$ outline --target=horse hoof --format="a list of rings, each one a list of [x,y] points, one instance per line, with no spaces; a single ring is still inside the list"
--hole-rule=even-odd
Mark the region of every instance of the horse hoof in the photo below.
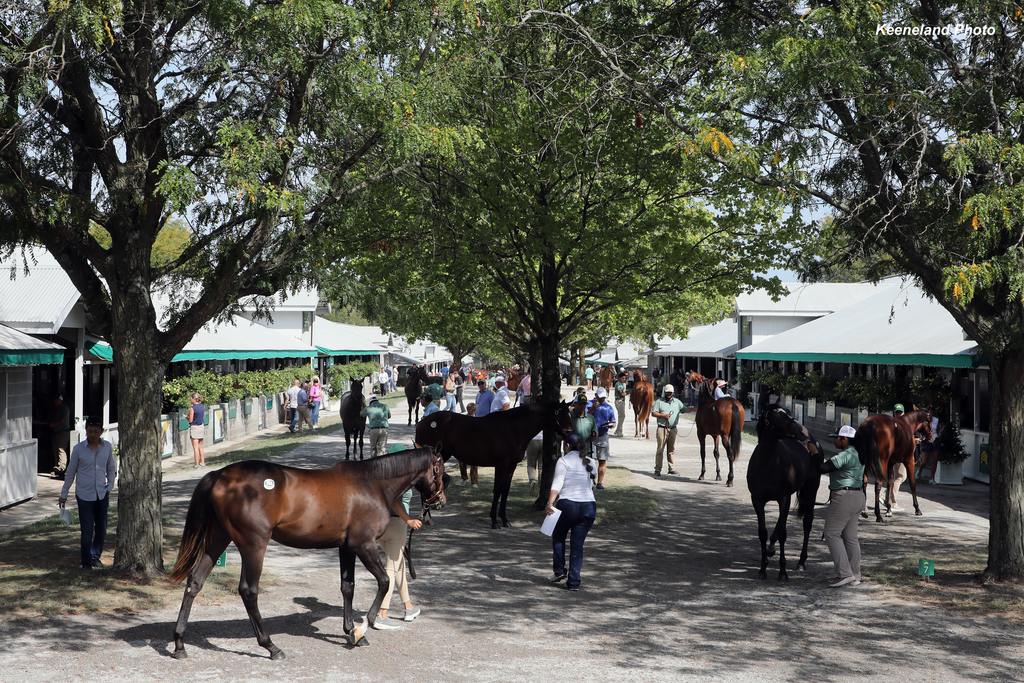
[[[285,659],[285,653],[278,648],[274,648],[271,652],[270,656],[271,660],[281,660]]]
[[[733,480],[730,480],[726,482],[727,487],[733,487],[734,483]]]
[[[716,477],[715,481],[722,481],[722,479],[720,475],[716,475]]]
[[[355,644],[357,647],[361,647],[368,646],[369,642],[365,636],[359,639]]]
[[[492,521],[491,529],[499,529],[500,527],[497,521]]]
[[[507,528],[512,526],[508,519],[506,519],[502,521],[502,526]]]
[[[182,649],[176,650],[172,653],[171,657],[178,660],[187,659],[187,652],[183,647]]]
[[[759,578],[763,580],[767,578],[767,571],[765,570],[760,570],[758,574]]]
[[[788,581],[789,579],[788,574],[783,572],[780,572],[778,579],[780,581]]]
[[[365,637],[366,630],[366,626],[365,622],[361,622],[354,627],[350,635],[353,646],[359,646],[362,644],[368,644]]]
[[[700,481],[705,479],[705,477],[704,473],[702,473],[698,476],[698,480]]]
[[[923,516],[923,514],[921,510],[920,509],[916,509],[915,512],[915,516]]]

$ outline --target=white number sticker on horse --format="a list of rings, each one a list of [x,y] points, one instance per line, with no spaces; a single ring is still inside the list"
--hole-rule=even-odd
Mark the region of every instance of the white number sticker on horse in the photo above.
[[[276,484],[274,480],[270,478],[264,479],[263,485],[266,490],[272,490],[275,488]]]

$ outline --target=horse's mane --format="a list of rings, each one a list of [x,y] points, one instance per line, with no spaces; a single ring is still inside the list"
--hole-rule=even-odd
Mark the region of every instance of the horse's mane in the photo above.
[[[404,476],[423,469],[425,465],[424,460],[432,454],[432,448],[424,447],[389,454],[367,460],[350,463],[369,479],[390,479]]]

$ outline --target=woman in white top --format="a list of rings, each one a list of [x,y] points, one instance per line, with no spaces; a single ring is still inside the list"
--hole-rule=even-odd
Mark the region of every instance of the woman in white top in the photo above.
[[[595,473],[589,457],[581,456],[579,450],[581,439],[575,432],[566,437],[566,452],[557,462],[546,509],[546,514],[553,514],[556,507],[562,512],[552,535],[553,559],[553,584],[565,580],[568,590],[576,591],[580,589],[584,541],[596,518],[596,502],[593,491]],[[565,561],[565,543],[567,534],[570,538],[570,558],[567,572]]]

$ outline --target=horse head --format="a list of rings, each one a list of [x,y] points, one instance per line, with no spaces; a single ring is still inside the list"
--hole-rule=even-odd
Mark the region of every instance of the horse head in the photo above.
[[[573,432],[575,427],[568,405],[563,399],[556,407],[554,418],[554,423],[553,427],[558,434],[563,437]]]
[[[421,419],[415,426],[414,443],[433,447],[440,450],[442,442],[448,437],[454,413],[447,411],[438,411]]]
[[[363,394],[363,379],[352,379],[350,383],[350,391],[354,394]]]
[[[931,440],[933,436],[931,423],[933,415],[931,411],[926,409],[919,409],[915,406],[913,411],[903,414],[903,417],[910,426],[912,434],[916,435],[918,432],[922,432],[927,440]]]
[[[802,442],[811,455],[819,455],[823,453],[820,445],[806,427],[802,425],[780,405],[776,403],[769,406],[762,412],[757,424],[757,430],[759,441],[763,438],[789,438]]]
[[[432,450],[429,467],[417,481],[416,487],[421,496],[424,509],[440,509],[446,504],[445,483],[447,476],[444,471],[444,459],[441,453],[441,446],[440,441]]]

